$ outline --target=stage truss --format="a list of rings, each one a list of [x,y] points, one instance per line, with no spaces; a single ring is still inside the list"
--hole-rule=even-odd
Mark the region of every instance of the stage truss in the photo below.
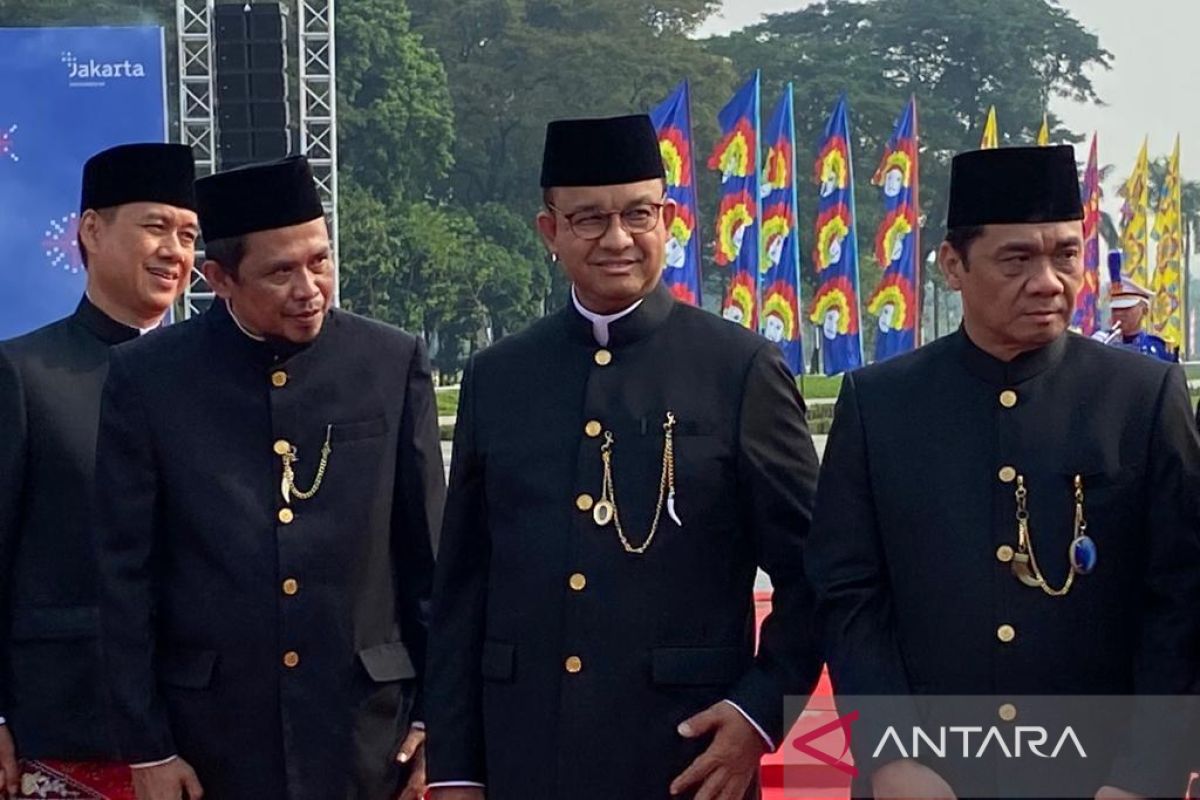
[[[334,0],[295,0],[298,55],[299,137],[300,151],[309,157],[326,211],[336,264],[338,249],[338,214],[336,82]],[[180,138],[194,149],[198,176],[210,175],[217,165],[212,14],[213,0],[176,0]],[[204,310],[214,297],[198,268],[203,254],[199,253],[183,299],[183,317],[189,317]]]

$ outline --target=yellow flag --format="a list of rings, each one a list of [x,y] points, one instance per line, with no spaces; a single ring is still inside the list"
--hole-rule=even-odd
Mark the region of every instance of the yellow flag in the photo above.
[[[999,147],[998,129],[995,106],[991,106],[989,109],[980,145],[980,149],[993,149]]]
[[[1148,276],[1147,252],[1148,248],[1149,176],[1147,143],[1144,139],[1133,171],[1119,192],[1124,199],[1121,214],[1121,246],[1124,253],[1124,272],[1131,280],[1143,287],[1149,286]]]
[[[1177,136],[1158,200],[1153,235],[1156,240],[1155,267],[1153,286],[1152,324],[1154,332],[1174,347],[1180,347],[1183,341],[1183,268],[1180,161],[1180,142]]]
[[[1050,143],[1050,133],[1048,123],[1048,119],[1046,113],[1044,112],[1041,126],[1037,135],[1037,146],[1048,146]]]

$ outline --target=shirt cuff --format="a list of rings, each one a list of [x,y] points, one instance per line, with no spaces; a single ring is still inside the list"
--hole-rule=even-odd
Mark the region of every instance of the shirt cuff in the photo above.
[[[485,784],[481,783],[468,781],[445,781],[426,785],[426,789],[430,790],[438,788],[469,787],[485,788]]]
[[[0,726],[6,725],[6,719],[2,716],[0,716]]]
[[[426,728],[424,721],[414,721],[410,723],[410,729],[421,730],[425,730]]]
[[[141,769],[161,766],[175,761],[178,757],[177,755],[173,755],[168,758],[156,761],[139,763],[129,765],[131,769]]]
[[[776,749],[776,745],[758,723],[743,709],[731,700],[727,699],[723,701],[731,706],[743,716],[759,734],[766,744],[769,752],[774,752]]]

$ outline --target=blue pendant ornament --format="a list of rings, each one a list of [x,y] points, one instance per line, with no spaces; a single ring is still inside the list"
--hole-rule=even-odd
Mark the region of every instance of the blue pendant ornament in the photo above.
[[[1090,574],[1096,567],[1098,557],[1097,548],[1094,541],[1091,537],[1084,535],[1073,540],[1069,549],[1069,558],[1072,568],[1077,574],[1084,575]]]

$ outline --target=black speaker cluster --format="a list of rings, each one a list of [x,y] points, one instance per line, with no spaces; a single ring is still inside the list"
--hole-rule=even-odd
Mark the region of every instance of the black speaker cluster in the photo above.
[[[213,9],[214,85],[219,164],[222,169],[283,157],[289,153],[290,138],[284,16],[282,4],[270,2],[216,4]]]

